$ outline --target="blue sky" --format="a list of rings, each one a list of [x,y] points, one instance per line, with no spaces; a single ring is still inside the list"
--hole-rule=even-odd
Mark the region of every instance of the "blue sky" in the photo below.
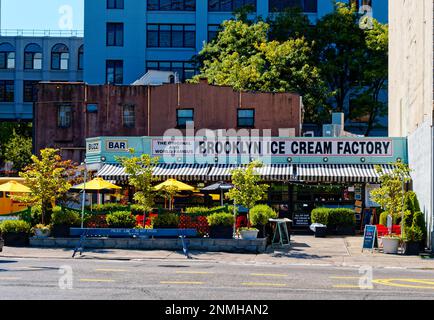
[[[2,4],[2,20],[1,25],[2,29],[31,29],[52,30],[67,29],[71,28],[75,30],[83,30],[84,22],[84,0],[0,0]],[[72,10],[66,8],[67,15],[62,15],[59,11],[64,6],[69,6]],[[64,19],[71,16],[71,19]],[[72,15],[68,14],[72,11]]]

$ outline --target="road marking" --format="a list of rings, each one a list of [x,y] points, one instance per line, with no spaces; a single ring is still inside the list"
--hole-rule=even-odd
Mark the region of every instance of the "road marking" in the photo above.
[[[204,284],[204,282],[185,281],[161,281],[160,284],[180,284],[193,285],[197,285]]]
[[[213,274],[213,272],[197,271],[176,271],[177,274]]]
[[[0,277],[0,280],[19,280],[22,278],[18,277]]]
[[[95,271],[100,272],[128,272],[128,270],[122,269],[95,269]]]
[[[288,285],[284,284],[268,283],[263,283],[249,282],[245,282],[247,283],[242,283],[242,285],[247,286],[262,286],[279,287],[285,287]]]
[[[288,275],[286,274],[265,274],[253,273],[249,275],[254,276],[272,277],[288,277]]]
[[[395,283],[396,282],[405,282],[416,283],[432,285],[434,284],[434,280],[430,279],[377,279],[372,281],[374,282],[372,283],[388,286],[407,288],[426,289],[434,290],[434,286],[421,286],[409,284]]]
[[[109,279],[80,279],[80,282],[115,282],[115,280]]]

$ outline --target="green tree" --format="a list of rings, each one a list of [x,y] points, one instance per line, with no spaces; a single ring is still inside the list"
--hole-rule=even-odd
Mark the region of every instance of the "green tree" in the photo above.
[[[359,86],[355,88],[357,96],[353,101],[354,107],[351,112],[351,117],[359,117],[367,116],[367,127],[365,135],[369,135],[371,131],[378,123],[378,118],[387,115],[387,102],[382,101],[380,96],[382,92],[387,89],[388,69],[388,26],[373,20],[373,28],[365,30],[365,36],[366,52],[362,72],[362,78]]]
[[[390,172],[385,172],[382,166],[377,166],[375,167],[378,174],[380,175],[381,187],[372,191],[371,194],[373,201],[377,203],[392,216],[395,220],[400,218],[405,208],[405,200],[407,193],[405,190],[404,186],[410,179],[410,170],[407,164],[400,162],[395,162],[393,165],[394,169]]]
[[[286,92],[296,92],[302,95],[305,111],[305,117],[314,121],[324,114],[319,110],[328,97],[327,89],[321,78],[319,69],[311,64],[312,58],[312,45],[303,38],[297,39],[292,39],[282,42],[268,40],[269,25],[261,21],[250,25],[238,20],[229,20],[222,23],[223,29],[218,35],[216,40],[205,45],[198,57],[201,67],[201,73],[193,78],[192,82],[196,82],[201,78],[207,78],[209,83],[217,85],[226,85],[241,91]]]
[[[42,216],[41,224],[46,224],[50,223],[51,214],[57,200],[62,198],[68,192],[72,185],[70,181],[71,177],[76,174],[76,166],[69,160],[62,160],[59,150],[48,148],[40,151],[40,158],[34,155],[31,157],[32,163],[26,168],[24,172],[20,172],[20,176],[25,179],[25,183],[31,190],[30,194],[22,196],[14,196],[15,199],[22,202],[37,206],[41,208]]]
[[[30,138],[32,137],[32,122],[16,122],[0,121],[0,164],[3,162],[9,160],[5,160],[6,152],[6,147],[13,137],[17,135],[21,137]]]
[[[366,50],[365,33],[358,25],[359,15],[355,5],[340,3],[335,3],[335,10],[331,13],[326,15],[319,20],[315,28],[315,57],[318,59],[317,64],[320,68],[322,77],[327,84],[329,89],[333,96],[329,103],[330,108],[338,112],[345,112],[345,103],[352,89],[360,84],[361,77],[366,60]]]
[[[304,38],[310,41],[314,40],[314,29],[310,22],[309,18],[303,12],[299,7],[295,7],[293,8],[288,8],[282,12],[275,13],[275,14],[267,18],[267,22],[270,26],[269,37],[270,40],[275,40],[281,42],[287,41],[289,39],[295,39]]]
[[[229,191],[228,195],[231,200],[233,200],[236,205],[240,205],[245,207],[249,210],[255,206],[257,202],[263,200],[266,196],[269,185],[261,183],[261,177],[257,173],[255,169],[262,167],[262,163],[258,161],[252,161],[246,168],[242,168],[238,169],[232,171],[232,183],[235,187]]]
[[[27,166],[31,162],[32,150],[32,138],[17,134],[14,130],[14,132],[11,139],[5,144],[4,160],[13,163],[13,169],[19,172]]]
[[[143,154],[139,157],[135,156],[127,157],[117,157],[116,160],[125,168],[125,172],[129,175],[129,184],[135,188],[134,200],[142,207],[144,211],[149,211],[154,207],[156,194],[152,184],[157,180],[153,176],[154,167],[158,164],[158,158],[153,158],[147,154]],[[130,148],[130,154],[134,156],[135,150]]]

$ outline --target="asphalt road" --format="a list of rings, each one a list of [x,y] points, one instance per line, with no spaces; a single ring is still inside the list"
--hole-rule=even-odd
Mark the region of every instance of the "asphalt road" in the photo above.
[[[386,269],[360,270],[356,268],[349,268],[325,266],[293,265],[284,266],[249,264],[201,262],[183,260],[169,261],[156,260],[138,261],[114,261],[79,259],[52,260],[48,259],[9,259],[0,258],[0,299],[14,299],[25,300],[40,299],[69,300],[80,299],[91,300],[95,299],[111,300],[145,299],[158,300],[280,300],[315,299],[376,299],[434,299],[434,270],[413,270],[392,268]],[[372,270],[372,282],[368,281]]]

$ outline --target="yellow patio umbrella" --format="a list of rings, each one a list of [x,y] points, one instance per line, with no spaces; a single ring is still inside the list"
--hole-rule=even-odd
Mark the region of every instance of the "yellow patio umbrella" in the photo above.
[[[2,185],[0,185],[0,192],[20,193],[31,193],[31,192],[30,188],[15,181],[10,181]]]
[[[107,181],[101,178],[96,178],[92,180],[91,181],[74,186],[70,189],[82,190],[84,189],[87,191],[91,191],[112,190],[117,190],[122,189],[122,188]]]
[[[82,190],[89,191],[97,191],[98,197],[98,204],[99,202],[99,192],[103,190],[118,190],[122,189],[122,188],[103,179],[99,177],[87,182],[72,187],[71,190],[75,190],[82,191]]]
[[[194,191],[195,189],[194,187],[184,183],[176,180],[177,179],[168,179],[168,180],[154,187],[157,190],[161,190],[167,188],[175,188],[180,191]]]
[[[179,181],[175,179],[169,179],[153,188],[158,191],[160,190],[169,189],[174,189],[177,191],[194,191],[195,189],[194,187]],[[173,197],[173,195],[170,201],[170,209],[172,209]]]

